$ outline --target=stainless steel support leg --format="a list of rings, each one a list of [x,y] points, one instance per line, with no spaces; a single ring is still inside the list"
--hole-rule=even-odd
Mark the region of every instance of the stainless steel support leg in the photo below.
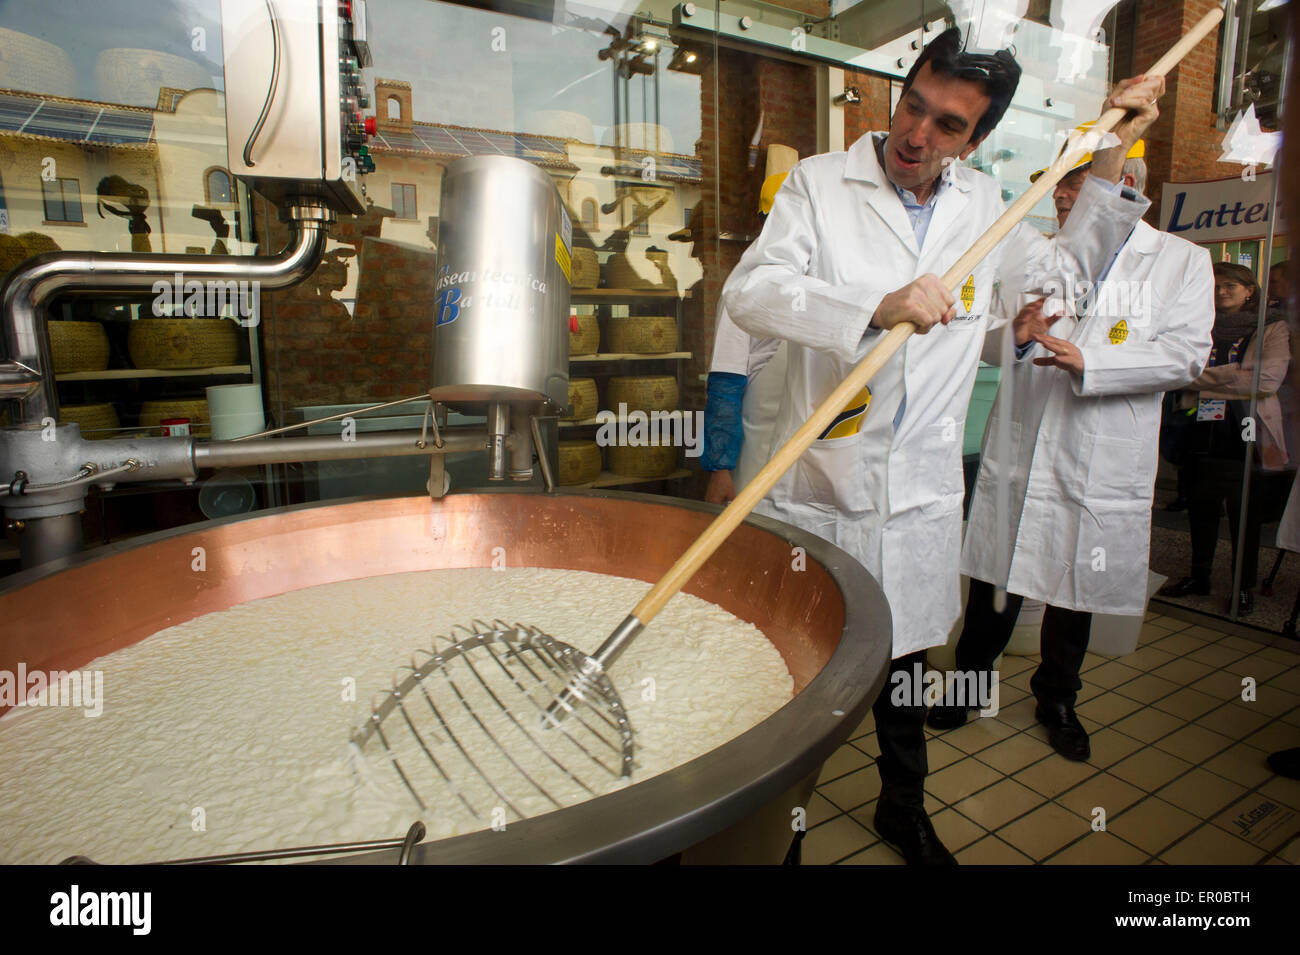
[[[445,464],[445,454],[431,454],[430,459],[430,468],[428,482],[426,486],[431,498],[438,499],[444,497],[448,489],[447,474]]]
[[[78,553],[82,549],[83,541],[81,517],[79,512],[48,517],[23,519],[19,533],[19,542],[22,567],[28,569],[50,561]]]
[[[503,402],[494,402],[488,405],[487,419],[489,447],[489,461],[488,476],[490,481],[503,481],[506,476],[506,438],[509,428],[509,405]]]
[[[519,482],[531,481],[533,474],[533,457],[534,451],[530,410],[527,405],[521,403],[510,406],[510,430],[515,436],[515,442],[510,451],[510,468],[509,475],[511,480]]]

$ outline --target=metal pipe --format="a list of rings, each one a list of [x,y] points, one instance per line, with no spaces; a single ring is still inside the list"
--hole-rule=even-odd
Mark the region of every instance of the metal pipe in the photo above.
[[[307,428],[314,425],[350,418],[361,417],[375,411],[418,401],[431,401],[427,392],[420,395],[413,396],[384,403],[367,406],[355,410],[342,412],[322,418],[315,418],[284,426],[230,439],[234,441],[246,441],[271,437],[277,435]]]
[[[1258,436],[1257,402],[1259,397],[1263,358],[1263,343],[1268,307],[1269,277],[1279,203],[1281,149],[1273,156],[1271,209],[1262,258],[1264,279],[1259,291],[1258,314],[1254,345],[1256,354],[1249,405],[1248,420],[1253,423]],[[1229,609],[1229,619],[1235,622],[1238,618],[1238,605],[1242,584],[1248,512],[1251,504],[1251,487],[1257,438],[1246,442],[1243,458],[1242,491],[1233,572],[1233,581]]]
[[[428,442],[421,448],[419,431],[410,431],[357,435],[354,440],[344,440],[338,435],[315,436],[275,439],[256,442],[195,442],[193,456],[195,468],[227,468],[304,461],[318,461],[484,451],[488,448],[488,434],[481,428],[461,430],[451,429],[442,432],[443,446],[438,448]],[[512,445],[515,439],[512,435],[506,445]]]
[[[287,211],[295,234],[287,247],[276,256],[265,257],[124,253],[64,252],[42,254],[26,261],[12,272],[0,293],[4,346],[9,360],[0,367],[0,396],[16,402],[15,425],[38,428],[45,417],[57,418],[58,404],[46,325],[45,307],[57,295],[68,292],[141,295],[153,293],[156,282],[173,282],[179,272],[184,281],[257,282],[259,288],[281,289],[302,281],[314,271],[324,251],[327,225],[334,213],[314,201],[301,201]]]
[[[29,393],[34,385],[38,386],[42,376],[33,369],[15,361],[2,361],[0,365],[0,400],[7,399],[17,399]]]

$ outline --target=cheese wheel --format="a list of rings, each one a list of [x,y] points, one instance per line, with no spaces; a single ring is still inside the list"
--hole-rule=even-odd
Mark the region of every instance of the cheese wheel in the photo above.
[[[559,476],[559,484],[564,485],[584,484],[595,480],[601,474],[602,464],[600,448],[594,440],[564,440],[558,442]]]
[[[610,353],[660,354],[676,351],[678,341],[678,330],[675,318],[668,316],[631,316],[610,318],[606,327],[607,337],[606,348]]]
[[[606,402],[609,409],[618,412],[620,404],[626,405],[628,411],[671,411],[677,408],[679,395],[677,380],[672,376],[611,377],[606,389]]]
[[[569,380],[568,399],[570,413],[564,416],[565,420],[582,420],[594,417],[599,408],[598,395],[595,379],[589,378],[574,378]]]
[[[600,343],[600,332],[598,320],[595,314],[578,314],[576,318],[578,326],[578,332],[570,331],[569,342],[569,348],[570,356],[598,354]]]
[[[611,472],[619,476],[652,478],[665,477],[677,468],[678,450],[675,446],[611,446],[609,450],[609,463]]]
[[[59,423],[77,423],[81,429],[81,436],[88,440],[102,439],[115,436],[113,432],[120,428],[119,416],[111,403],[92,403],[61,405],[59,412]]]

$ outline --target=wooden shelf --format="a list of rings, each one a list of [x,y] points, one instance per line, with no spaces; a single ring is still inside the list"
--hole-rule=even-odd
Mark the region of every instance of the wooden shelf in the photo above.
[[[593,289],[571,289],[569,301],[585,304],[608,302],[620,302],[630,300],[663,299],[675,300],[681,298],[689,298],[689,293],[685,294],[676,289],[609,289],[595,288]]]
[[[680,351],[674,352],[651,354],[629,353],[603,353],[581,356],[571,356],[569,360],[573,363],[586,363],[604,361],[634,361],[691,359],[693,356],[691,352]]]
[[[571,420],[560,419],[557,427],[566,428],[594,427],[605,423],[592,417],[587,419]],[[646,412],[647,421],[651,415],[667,416],[675,413],[683,417],[695,413],[685,409],[677,409],[674,411]],[[628,423],[629,418],[620,418],[616,416],[610,420],[611,424]]]
[[[104,371],[68,373],[56,375],[56,381],[88,381],[144,379],[184,377],[251,375],[251,365],[230,365],[205,368],[168,370],[164,369],[113,369]]]
[[[564,486],[571,488],[597,488],[675,480],[690,476],[692,472],[687,469],[678,469],[669,474],[661,477],[633,477],[615,474],[604,470],[597,479],[589,483]]]

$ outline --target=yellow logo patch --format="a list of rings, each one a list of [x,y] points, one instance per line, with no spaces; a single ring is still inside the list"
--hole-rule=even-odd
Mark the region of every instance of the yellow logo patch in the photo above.
[[[1128,327],[1125,320],[1120,320],[1110,330],[1108,334],[1109,341],[1113,344],[1120,344],[1126,341],[1129,333]]]
[[[841,412],[819,436],[819,440],[847,437],[858,433],[871,399],[869,388],[865,387],[850,401],[848,406]]]
[[[962,303],[965,309],[969,312],[973,305],[976,293],[973,272],[961,288],[960,297]]]
[[[571,283],[571,260],[570,255],[560,235],[556,233],[555,242],[555,260],[560,267],[567,281]]]

